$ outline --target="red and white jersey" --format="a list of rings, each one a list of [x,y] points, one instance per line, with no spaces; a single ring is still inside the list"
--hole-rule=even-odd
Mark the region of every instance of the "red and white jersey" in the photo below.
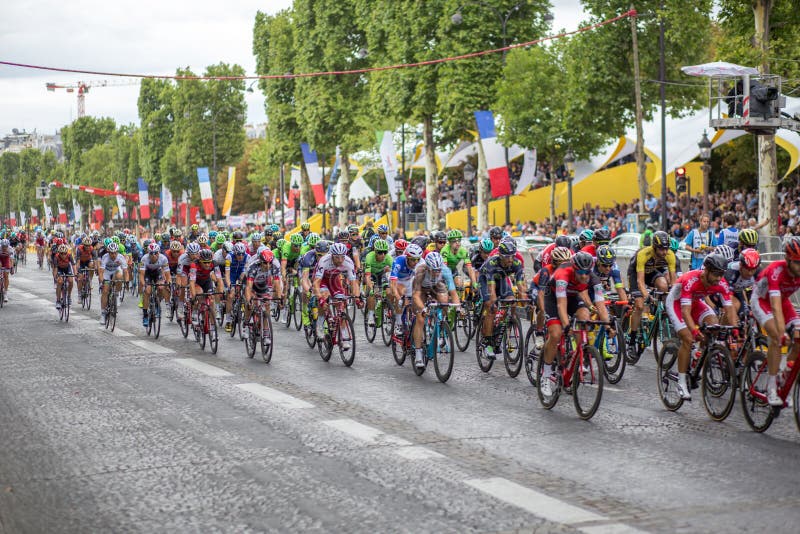
[[[703,282],[701,276],[704,271],[700,269],[685,272],[676,282],[671,289],[669,297],[670,301],[680,300],[680,305],[685,306],[691,305],[693,301],[702,300],[713,294],[718,294],[722,300],[723,306],[731,306],[731,292],[727,281],[722,277],[717,284],[706,286]]]
[[[786,260],[774,261],[762,270],[754,286],[753,295],[761,299],[774,296],[780,296],[784,298],[788,298],[800,288],[800,277],[794,277],[789,270]]]

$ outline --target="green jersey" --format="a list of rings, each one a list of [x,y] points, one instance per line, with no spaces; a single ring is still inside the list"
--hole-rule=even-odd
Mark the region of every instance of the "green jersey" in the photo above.
[[[364,272],[370,274],[375,277],[380,277],[381,274],[392,267],[393,261],[389,254],[385,254],[383,260],[378,260],[378,259],[374,251],[370,251],[366,256],[364,260]]]
[[[459,263],[464,262],[464,265],[471,265],[469,254],[466,249],[462,246],[455,252],[452,251],[449,243],[442,248],[441,253],[446,265],[455,273]]]
[[[288,263],[292,263],[296,261],[300,257],[302,248],[296,252],[292,251],[292,247],[291,242],[287,241],[283,245],[280,256],[281,260],[285,259]]]
[[[300,255],[301,256],[303,256],[313,248],[306,242],[301,246]]]

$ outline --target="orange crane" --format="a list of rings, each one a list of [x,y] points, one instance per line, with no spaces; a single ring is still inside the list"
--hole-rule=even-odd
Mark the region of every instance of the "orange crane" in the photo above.
[[[85,96],[91,87],[125,86],[136,85],[140,83],[140,79],[124,79],[111,81],[105,80],[96,80],[84,82],[80,81],[73,84],[59,84],[50,82],[45,84],[47,91],[53,92],[57,89],[64,89],[69,93],[77,91],[78,118],[85,116]]]

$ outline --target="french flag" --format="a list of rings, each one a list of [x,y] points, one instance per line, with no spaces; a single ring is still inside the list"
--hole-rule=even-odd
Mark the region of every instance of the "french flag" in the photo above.
[[[146,183],[143,178],[140,177],[136,180],[138,181],[139,197],[140,211],[140,215],[141,219],[150,219],[149,195],[148,188]]]
[[[93,210],[95,221],[101,225],[104,221],[104,211],[103,207],[99,204],[94,203]]]
[[[496,133],[494,117],[492,111],[474,111],[474,113],[480,139],[484,152],[486,158],[492,197],[495,198],[511,194],[510,182],[504,147],[499,144]]]
[[[198,167],[197,172],[199,183],[199,187],[203,206],[205,214],[208,217],[215,214],[213,199],[209,175],[209,171],[208,167]]]
[[[62,224],[66,224],[68,221],[66,212],[64,207],[60,202],[58,205],[58,222]]]
[[[318,158],[316,151],[312,151],[307,143],[301,143],[301,148],[309,179],[315,199],[315,203],[319,205],[325,203],[325,193],[323,187],[323,182],[322,171],[319,165]]]

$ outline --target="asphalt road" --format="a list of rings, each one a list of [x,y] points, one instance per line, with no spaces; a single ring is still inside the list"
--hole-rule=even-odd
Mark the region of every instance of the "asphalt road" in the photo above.
[[[749,431],[737,404],[727,422],[713,423],[706,415],[699,397],[676,413],[665,411],[657,397],[653,356],[649,353],[615,386],[606,388],[599,411],[590,422],[578,420],[570,398],[563,398],[552,411],[544,410],[524,376],[511,380],[499,364],[487,375],[478,370],[473,351],[458,353],[452,379],[440,385],[431,370],[417,378],[409,366],[395,366],[388,347],[366,344],[359,323],[356,362],[348,369],[335,356],[325,364],[296,331],[278,327],[272,363],[246,359],[242,342],[223,337],[216,357],[180,335],[176,326],[165,322],[160,340],[147,339],[136,304],[126,298],[114,335],[98,325],[97,299],[90,313],[75,305],[69,324],[61,323],[54,308],[52,282],[44,272],[23,268],[13,281],[9,302],[0,314],[0,532],[523,532],[669,532],[796,531],[800,518],[797,477],[800,465],[800,434],[788,411],[763,436]]]

